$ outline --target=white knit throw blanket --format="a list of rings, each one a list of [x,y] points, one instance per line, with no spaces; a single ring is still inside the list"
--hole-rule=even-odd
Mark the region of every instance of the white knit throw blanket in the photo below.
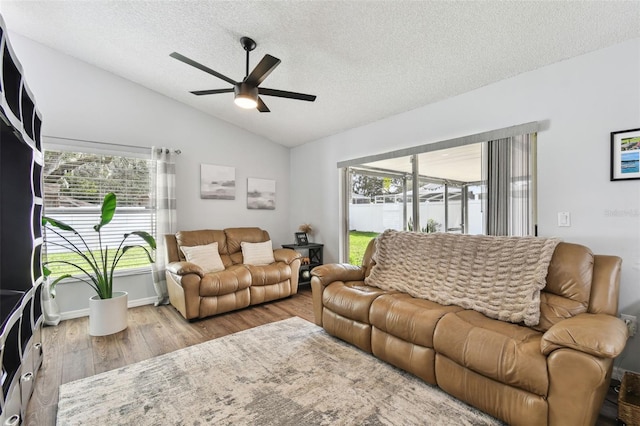
[[[437,233],[431,234],[388,230],[376,238],[376,249],[373,259],[376,263],[365,280],[366,284],[386,290],[397,290],[419,298],[427,299],[445,305],[457,305],[466,309],[472,309],[492,318],[531,326],[539,323],[540,311],[540,290],[545,286],[548,267],[555,248],[559,241],[555,238],[525,237],[504,237]]]

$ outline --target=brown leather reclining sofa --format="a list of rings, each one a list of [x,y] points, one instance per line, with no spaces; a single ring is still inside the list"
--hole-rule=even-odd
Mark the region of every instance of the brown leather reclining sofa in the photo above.
[[[614,359],[625,347],[627,336],[626,326],[617,317],[619,282],[621,259],[614,256],[593,255],[589,249],[581,245],[561,243],[556,247],[549,265],[545,288],[541,292],[541,321],[535,328],[492,319],[478,312],[455,306],[445,306],[395,291],[386,291],[366,285],[364,281],[374,264],[372,258],[376,240],[369,244],[361,267],[345,264],[329,264],[313,268],[312,287],[315,322],[328,332],[393,365],[409,372],[495,417],[513,425],[594,425],[608,388]]]
[[[244,265],[241,242],[254,243],[270,241],[269,233],[259,228],[228,228],[223,230],[209,230],[181,231],[175,234],[165,235],[166,248],[166,276],[170,303],[188,320],[202,318],[290,296],[297,293],[298,285],[298,275],[301,262],[299,253],[290,249],[273,249],[274,263],[263,265]],[[204,246],[215,242],[225,270],[205,273],[200,266],[187,261],[180,247],[189,247]]]

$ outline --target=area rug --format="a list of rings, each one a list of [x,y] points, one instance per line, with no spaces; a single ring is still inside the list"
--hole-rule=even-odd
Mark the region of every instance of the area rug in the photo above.
[[[407,373],[403,372],[348,344],[329,336],[321,327],[299,318],[290,318],[206,342],[111,371],[61,385],[57,418],[57,425],[192,425],[215,424],[292,425],[496,425],[499,421],[449,396],[438,389]]]

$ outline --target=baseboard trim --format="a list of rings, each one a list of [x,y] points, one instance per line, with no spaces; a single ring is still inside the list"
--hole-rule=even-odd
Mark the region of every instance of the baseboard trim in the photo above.
[[[76,310],[60,313],[60,321],[66,320],[89,316],[89,309],[88,308],[84,309]],[[158,298],[154,296],[146,298],[131,300],[128,301],[128,308],[136,307],[145,305],[154,304]]]

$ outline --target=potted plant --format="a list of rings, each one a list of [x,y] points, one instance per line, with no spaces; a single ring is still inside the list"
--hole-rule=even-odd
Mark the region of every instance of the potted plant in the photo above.
[[[52,273],[48,266],[55,264],[61,264],[72,266],[80,275],[74,275],[67,273],[59,276],[49,285],[50,291],[55,291],[55,286],[61,281],[72,277],[89,285],[97,294],[91,297],[89,303],[89,309],[90,335],[99,336],[111,334],[124,330],[127,326],[127,292],[113,292],[113,277],[115,268],[124,255],[132,248],[137,247],[144,249],[150,263],[155,262],[146,246],[138,244],[130,245],[123,245],[128,238],[133,236],[138,237],[145,241],[153,251],[156,247],[156,241],[150,234],[144,231],[136,231],[125,234],[115,252],[109,250],[108,246],[103,246],[101,231],[103,227],[111,222],[116,210],[117,202],[115,193],[108,193],[104,198],[101,209],[100,222],[93,227],[94,231],[98,233],[98,246],[91,248],[81,234],[72,227],[61,221],[45,216],[41,219],[43,227],[60,237],[64,243],[50,241],[46,243],[63,247],[73,253],[76,260],[54,260],[46,262],[43,267],[43,275],[48,278]],[[64,233],[72,233],[67,238]]]

